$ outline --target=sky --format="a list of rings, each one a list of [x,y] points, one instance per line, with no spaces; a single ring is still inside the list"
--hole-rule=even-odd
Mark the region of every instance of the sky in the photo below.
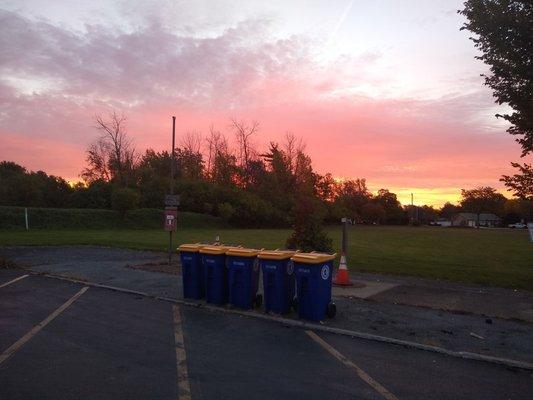
[[[317,173],[331,172],[337,178],[366,178],[370,190],[389,188],[405,204],[414,192],[415,204],[441,205],[446,201],[458,201],[461,187],[492,186],[506,192],[498,179],[502,174],[512,172],[509,161],[519,161],[520,147],[506,131],[507,124],[493,115],[507,109],[496,104],[480,73],[488,72],[466,31],[459,31],[464,19],[457,12],[463,1],[447,0],[302,0],[240,1],[218,0],[173,1],[76,1],[0,0],[0,160],[12,160],[32,170],[41,170],[74,181],[79,180],[88,144],[98,136],[93,117],[114,110],[126,114],[128,130],[139,150],[170,148],[172,114],[177,118],[177,143],[190,130],[206,134],[211,125],[231,136],[230,119],[259,122],[260,129],[254,140],[257,147],[264,150],[270,141],[282,141],[288,131],[303,139]]]

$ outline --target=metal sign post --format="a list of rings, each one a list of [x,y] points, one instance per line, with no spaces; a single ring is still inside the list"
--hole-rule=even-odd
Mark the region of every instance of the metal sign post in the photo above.
[[[342,236],[342,249],[339,267],[336,274],[335,278],[332,283],[336,286],[353,286],[353,282],[350,282],[348,270],[346,257],[347,251],[347,230],[348,218],[344,217],[341,221],[343,225]]]
[[[344,217],[346,218],[342,218],[341,221],[343,223],[342,240],[342,252],[345,256],[347,253],[347,230],[348,218]]]
[[[165,230],[172,234],[172,232],[176,231],[177,225],[177,220],[178,214],[177,207],[165,207]]]

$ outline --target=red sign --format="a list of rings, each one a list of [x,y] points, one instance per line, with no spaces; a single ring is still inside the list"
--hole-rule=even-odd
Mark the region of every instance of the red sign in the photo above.
[[[176,231],[177,227],[177,218],[178,214],[177,207],[166,207],[165,210],[165,214],[164,227],[166,231]]]

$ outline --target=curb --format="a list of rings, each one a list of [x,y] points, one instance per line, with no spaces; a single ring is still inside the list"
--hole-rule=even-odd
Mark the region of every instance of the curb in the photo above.
[[[212,312],[238,315],[263,320],[275,322],[287,326],[329,333],[372,341],[391,344],[409,348],[441,354],[452,357],[495,364],[507,367],[533,371],[533,363],[498,357],[484,355],[477,353],[462,351],[455,351],[436,346],[426,345],[419,343],[377,335],[328,326],[255,312],[235,309],[230,309],[184,300],[152,295],[144,292],[116,287],[107,285],[89,282],[82,280],[46,273],[40,273],[29,270],[25,270],[31,274],[64,281],[125,293],[137,295],[161,301],[203,309]]]

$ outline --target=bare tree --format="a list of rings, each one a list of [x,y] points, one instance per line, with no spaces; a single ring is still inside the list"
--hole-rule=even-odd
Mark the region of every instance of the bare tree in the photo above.
[[[209,132],[209,136],[205,139],[207,147],[207,177],[212,178],[215,174],[215,160],[218,156],[225,155],[229,155],[229,149],[227,139],[224,134],[217,130],[211,124]]]
[[[121,185],[126,185],[128,175],[133,171],[137,158],[136,151],[132,139],[128,136],[126,126],[126,117],[113,111],[106,119],[100,115],[95,116],[95,126],[101,135],[89,147],[87,151],[87,161],[89,165],[82,173],[82,177],[89,181],[99,179],[109,180],[116,178]]]
[[[187,131],[181,140],[181,145],[183,149],[191,154],[196,154],[201,153],[202,135],[199,131],[194,130],[192,131]]]
[[[259,124],[257,121],[253,121],[249,124],[243,121],[239,121],[232,117],[231,122],[231,126],[235,134],[238,147],[238,165],[240,169],[240,175],[241,177],[240,182],[245,188],[250,183],[251,179],[250,162],[257,158],[257,151],[254,149],[252,141],[252,136],[258,132],[259,128]]]
[[[239,166],[247,171],[249,162],[252,159],[257,155],[252,143],[252,136],[258,132],[259,128],[259,123],[256,121],[252,121],[250,125],[243,121],[239,121],[232,117],[231,122],[231,126],[234,130],[238,146],[239,155],[238,156]]]
[[[297,138],[291,131],[287,131],[285,135],[285,143],[284,148],[287,159],[287,163],[291,172],[291,173],[295,174],[296,170],[298,154],[305,153],[305,144],[302,138]]]

